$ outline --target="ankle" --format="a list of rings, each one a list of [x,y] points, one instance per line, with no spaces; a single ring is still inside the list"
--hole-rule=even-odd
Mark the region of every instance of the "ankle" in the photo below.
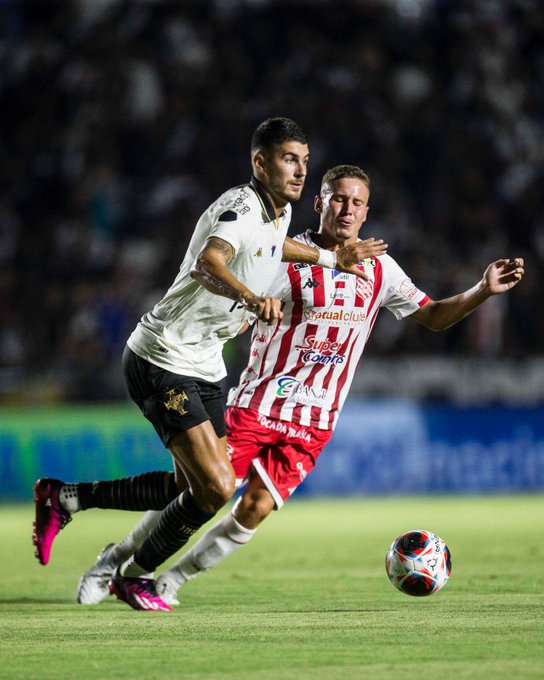
[[[59,491],[59,502],[64,509],[71,514],[73,514],[81,509],[78,490],[78,485],[70,483],[71,484],[64,484]]]

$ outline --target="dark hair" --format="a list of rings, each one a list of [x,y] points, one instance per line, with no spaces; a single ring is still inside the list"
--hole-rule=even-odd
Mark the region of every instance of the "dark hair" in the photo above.
[[[328,170],[323,176],[321,186],[328,184],[340,179],[347,178],[356,178],[361,180],[368,188],[370,191],[370,179],[366,173],[360,167],[352,165],[338,165]]]
[[[293,120],[284,117],[270,118],[260,123],[253,134],[251,142],[251,149],[252,153],[258,150],[264,150],[269,151],[285,142],[292,141],[298,142],[302,144],[307,144],[307,138],[301,127]]]

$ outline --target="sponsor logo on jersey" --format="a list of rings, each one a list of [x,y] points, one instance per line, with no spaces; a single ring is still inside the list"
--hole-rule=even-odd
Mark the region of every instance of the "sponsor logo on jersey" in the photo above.
[[[298,403],[306,405],[311,405],[320,406],[324,405],[327,394],[327,389],[320,387],[308,386],[291,376],[283,376],[277,380],[278,387],[276,391],[276,396],[287,399],[291,398]]]
[[[167,348],[159,344],[157,340],[154,340],[153,343],[153,347],[158,351],[164,354],[168,353],[169,351]]]
[[[366,313],[359,310],[350,311],[340,308],[333,311],[326,310],[318,311],[311,309],[305,310],[303,314],[304,320],[313,323],[323,323],[332,326],[354,326],[366,320]]]
[[[317,280],[313,278],[308,278],[302,287],[303,288],[308,288],[312,289],[318,287],[320,284]]]
[[[261,426],[269,430],[275,431],[285,435],[289,438],[302,439],[307,442],[311,442],[311,434],[302,426],[297,426],[281,420],[271,419],[262,414],[258,414],[258,421]]]
[[[271,257],[275,257],[274,256],[276,249],[276,245],[272,245],[271,248]]]
[[[283,376],[277,380],[278,387],[276,391],[276,396],[281,398],[285,398],[289,397],[299,382],[296,378],[289,376]]]
[[[262,247],[259,247],[257,251],[254,255],[256,257],[263,257]]]
[[[305,263],[297,263],[293,265],[293,269],[296,271],[298,271],[304,268],[310,267],[312,265]]]
[[[245,200],[250,198],[249,194],[245,190],[241,190],[240,195],[234,202],[234,209],[240,214],[245,214],[250,212],[251,208],[247,205],[245,205]]]
[[[318,406],[323,406],[327,396],[327,389],[322,387],[307,386],[300,382],[293,392],[292,397],[297,403],[301,403],[305,405]]]
[[[341,343],[336,342],[332,342],[328,340],[317,340],[315,336],[308,336],[301,345],[295,345],[295,348],[301,351],[300,359],[306,363],[318,363],[326,365],[337,365],[344,363],[345,355],[340,351],[342,347]]]
[[[372,258],[365,258],[361,263],[364,267],[369,266],[375,267],[376,265],[376,261]]]

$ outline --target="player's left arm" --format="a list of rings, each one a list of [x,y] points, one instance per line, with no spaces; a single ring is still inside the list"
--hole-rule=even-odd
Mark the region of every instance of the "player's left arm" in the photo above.
[[[286,236],[283,247],[282,262],[299,262],[317,265],[353,274],[366,280],[370,278],[358,264],[363,260],[370,257],[376,257],[385,253],[388,247],[382,239],[369,238],[341,248],[335,252],[329,251],[323,251]]]
[[[480,282],[468,290],[452,297],[436,301],[431,299],[410,316],[431,330],[436,331],[445,330],[470,314],[489,297],[506,292],[515,286],[524,277],[524,260],[519,258],[497,260],[488,266]]]

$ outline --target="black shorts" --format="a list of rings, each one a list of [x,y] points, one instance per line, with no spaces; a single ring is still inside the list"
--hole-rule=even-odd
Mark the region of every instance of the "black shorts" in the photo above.
[[[139,357],[127,346],[123,352],[122,366],[129,393],[144,415],[153,425],[166,448],[173,436],[181,431],[185,431],[206,421],[210,420],[218,437],[224,437],[226,431],[224,418],[225,398],[223,387],[224,381],[213,383],[193,377],[171,373]]]

